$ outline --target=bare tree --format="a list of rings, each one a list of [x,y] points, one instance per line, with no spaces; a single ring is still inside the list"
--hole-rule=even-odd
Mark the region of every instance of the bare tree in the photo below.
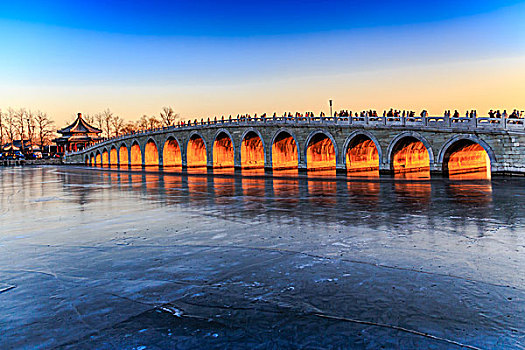
[[[179,117],[179,114],[175,114],[173,108],[168,106],[169,107],[163,107],[161,112],[160,113],[161,123],[165,126],[169,126],[174,125],[176,121]]]
[[[5,129],[7,134],[8,140],[10,141],[12,148],[14,145],[13,146],[14,141],[16,132],[16,124],[15,126],[16,121],[15,117],[16,115],[16,111],[11,108],[9,108],[7,113],[6,115],[5,122],[6,124]]]
[[[95,120],[94,116],[91,116],[91,115],[87,113],[82,115],[83,118],[88,124],[93,125],[95,124]]]
[[[143,115],[137,122],[137,128],[140,129],[150,129],[157,128],[162,126],[162,122],[154,116],[148,117],[147,115]]]
[[[5,117],[4,118],[4,114],[1,109],[0,112],[0,153],[2,150],[2,148],[4,144],[4,129],[5,125],[4,121]]]
[[[121,133],[124,134],[128,134],[134,132],[138,129],[139,129],[138,124],[130,121],[126,122],[128,123],[123,124],[123,125],[120,130]]]
[[[15,111],[14,117],[14,121],[16,129],[21,141],[21,145],[22,153],[24,150],[24,139],[26,135],[25,134],[25,123],[26,111],[22,108],[20,109]]]
[[[124,120],[119,116],[116,115],[112,117],[111,122],[113,128],[114,136],[118,137],[119,136],[124,125]]]
[[[48,118],[47,114],[42,112],[38,111],[35,115],[36,132],[41,150],[43,150],[44,145],[50,141],[50,136],[54,135],[54,122]]]
[[[30,142],[31,146],[33,144],[35,133],[35,113],[30,110],[28,110],[25,115],[26,119],[27,131],[27,138]]]
[[[148,128],[151,129],[157,128],[162,126],[162,122],[154,116],[150,116],[152,117],[148,118]]]
[[[94,116],[94,120],[97,128],[103,131],[104,125],[104,117],[102,113],[96,113]],[[103,134],[102,136],[104,136]]]
[[[148,118],[149,119],[147,115],[143,115],[137,122],[137,128],[140,129],[147,129],[149,124],[148,122]]]
[[[103,132],[105,135],[108,139],[111,135],[111,128],[113,116],[113,114],[108,108],[101,113],[103,120],[103,124],[102,128]]]

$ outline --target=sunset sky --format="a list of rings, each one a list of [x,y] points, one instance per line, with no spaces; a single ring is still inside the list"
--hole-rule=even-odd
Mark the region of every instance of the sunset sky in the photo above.
[[[3,1],[0,6],[0,109],[23,107],[45,111],[54,118],[59,126],[77,112],[95,113],[107,108],[126,119],[134,120],[145,114],[158,114],[163,106],[171,106],[185,118],[198,118],[216,115],[293,111],[328,111],[328,99],[333,99],[335,109],[385,109],[391,107],[402,109],[428,109],[431,114],[442,114],[443,109],[476,109],[483,115],[490,108],[525,109],[525,1],[498,0],[434,1],[264,1],[87,1],[82,4],[75,1]]]

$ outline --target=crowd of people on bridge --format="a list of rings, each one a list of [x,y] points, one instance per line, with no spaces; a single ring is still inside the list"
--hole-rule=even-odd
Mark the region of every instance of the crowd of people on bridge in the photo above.
[[[332,118],[323,112],[319,113],[317,117],[314,112],[308,111],[303,113],[299,112],[284,112],[281,116],[274,112],[271,116],[264,113],[258,116],[257,114],[239,114],[235,117],[229,116],[225,118],[224,116],[197,120],[179,121],[176,126],[180,126],[202,125],[221,122],[232,121],[252,121],[273,119],[302,120],[313,119],[318,118],[323,119]],[[353,112],[350,110],[342,110],[333,112],[333,118],[351,118],[362,121],[367,118],[371,121],[376,121],[382,119],[393,121],[399,121],[403,119],[410,121],[414,121],[429,117],[428,111],[424,109],[416,117],[416,112],[412,110],[401,110],[390,108],[388,111],[384,110],[381,118],[376,110],[365,110],[358,112]],[[508,123],[523,123],[519,120],[525,118],[525,110],[514,109],[509,115],[505,109],[502,113],[499,109],[491,109],[488,113],[489,123],[499,123],[498,119],[508,119]],[[455,109],[453,114],[450,110],[445,110],[443,114],[443,118],[456,118],[460,121],[465,118],[470,119],[480,118],[476,110],[467,110],[463,118],[460,112]],[[137,134],[146,131],[156,130],[161,128],[153,129],[132,131],[131,134]],[[433,117],[437,119],[442,117]]]
[[[254,121],[264,119],[288,119],[323,118],[328,118],[324,112],[320,112],[317,117],[314,112],[309,111],[305,112],[284,112],[281,116],[274,112],[271,116],[264,113],[260,115],[243,114],[239,114],[235,117],[230,116],[226,118],[224,116],[204,119],[191,121],[180,121],[178,125],[182,126],[187,125],[193,125],[237,120],[244,121]],[[414,119],[424,117],[429,117],[428,111],[424,108],[416,117],[416,112],[412,110],[399,110],[391,108],[388,110],[383,110],[382,117],[391,120],[399,120],[402,118]],[[365,110],[358,112],[353,112],[350,110],[342,110],[333,112],[333,117],[344,118],[350,117],[360,119],[369,118],[369,120],[375,120],[380,118],[377,110]],[[516,109],[509,115],[506,111],[500,112],[500,110],[490,110],[488,114],[490,118],[499,118],[520,119],[525,116],[524,111],[520,111]],[[452,115],[451,110],[445,110],[442,117],[455,118],[463,117],[457,109]],[[467,110],[464,116],[467,118],[478,118],[477,110]]]

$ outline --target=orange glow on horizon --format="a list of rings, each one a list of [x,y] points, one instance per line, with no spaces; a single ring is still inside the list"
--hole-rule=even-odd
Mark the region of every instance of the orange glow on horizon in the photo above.
[[[150,166],[159,165],[159,159],[158,152],[156,144],[152,141],[151,140],[146,143],[145,150],[144,158],[145,162],[145,166]]]
[[[307,152],[307,166],[308,170],[317,170],[336,169],[336,162],[335,151],[334,146],[330,138],[323,134],[320,133],[313,136],[308,145]]]
[[[410,138],[401,143],[401,147],[394,154],[392,162],[395,175],[406,178],[430,178],[430,161],[428,151],[422,142],[414,139]]]
[[[220,133],[214,142],[213,153],[213,168],[223,168],[234,167],[234,152],[232,142],[229,136],[224,133]]]
[[[163,166],[182,166],[182,162],[181,151],[180,147],[178,143],[175,139],[168,139],[164,145],[163,154]]]
[[[285,132],[281,132],[275,140],[274,144],[272,146],[272,163],[273,169],[289,169],[298,168],[298,153],[295,141],[293,137],[289,134]]]
[[[187,156],[187,167],[207,167],[207,160],[206,149],[204,141],[202,138],[194,134],[188,143]]]
[[[262,141],[258,135],[253,132],[251,132],[246,135],[241,144],[241,162],[242,168],[246,169],[253,168],[264,168],[264,151]]]

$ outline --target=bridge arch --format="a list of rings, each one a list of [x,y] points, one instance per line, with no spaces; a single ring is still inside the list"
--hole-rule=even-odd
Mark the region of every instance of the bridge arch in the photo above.
[[[159,164],[159,156],[158,147],[156,141],[152,138],[148,138],[148,139],[144,146],[144,165],[147,166],[158,166]]]
[[[90,166],[95,166],[95,156],[93,152],[90,155]]]
[[[428,140],[418,133],[413,131],[407,131],[399,134],[389,143],[387,154],[391,172],[395,174],[408,174],[412,173],[417,174],[422,172],[426,174],[422,177],[429,177],[434,164],[434,156],[432,147]]]
[[[299,141],[298,143],[297,138],[292,131],[285,128],[281,128],[273,134],[271,143],[272,151],[270,155],[271,159],[271,166],[275,169],[287,169],[298,168],[301,160],[300,155],[301,155]]]
[[[377,137],[367,130],[357,130],[353,132],[346,138],[343,149],[344,151],[341,155],[341,162],[348,172],[364,172],[375,171],[380,169],[383,156],[383,150]]]
[[[183,162],[182,161],[182,151],[181,144],[178,138],[174,134],[169,134],[165,139],[163,143],[162,154],[163,162],[163,166],[182,166]]]
[[[101,165],[104,166],[109,166],[109,152],[107,148],[105,146],[102,151]]]
[[[235,163],[235,144],[231,135],[230,132],[223,128],[221,128],[215,133],[214,140],[212,144],[213,163],[213,167],[220,168],[225,168],[234,167]]]
[[[450,138],[441,148],[438,155],[438,164],[441,164],[444,177],[445,176],[469,174],[474,175],[474,178],[490,178],[492,170],[496,162],[495,154],[492,148],[486,142],[475,135],[465,134],[461,134]]]
[[[266,146],[263,138],[259,131],[255,129],[250,127],[244,131],[241,138],[240,143],[238,154],[238,159],[240,159],[240,164],[242,168],[264,168],[266,161]]]
[[[113,144],[112,144],[110,149],[109,160],[109,164],[110,166],[114,166],[118,165],[118,153],[115,145]]]
[[[119,158],[118,165],[120,166],[127,165],[125,166],[129,165],[129,150],[127,145],[123,141],[119,147]]]
[[[194,130],[189,136],[186,146],[186,153],[187,167],[203,167],[207,166],[207,161],[208,157],[207,152],[208,148],[207,147],[206,142],[202,134]]]
[[[84,162],[86,166],[89,166],[90,164],[90,158],[89,154],[86,154],[84,158]]]
[[[304,148],[304,158],[308,170],[335,169],[338,163],[339,154],[336,141],[330,133],[322,129],[318,129],[311,132],[307,137]]]
[[[131,143],[129,165],[134,166],[142,166],[143,164],[143,158],[142,151],[140,145],[140,144],[135,138]]]
[[[95,165],[97,166],[101,166],[102,164],[102,158],[100,150],[97,150],[95,154]]]

